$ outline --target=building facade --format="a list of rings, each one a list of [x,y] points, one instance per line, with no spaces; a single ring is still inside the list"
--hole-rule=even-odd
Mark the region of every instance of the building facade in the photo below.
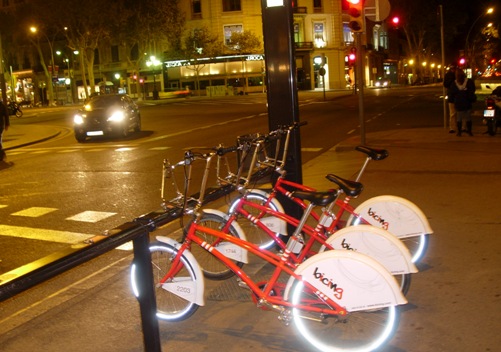
[[[183,0],[178,3],[186,19],[185,34],[204,28],[226,46],[223,56],[199,58],[195,66],[192,60],[171,60],[163,54],[169,50],[164,43],[155,43],[154,50],[157,58],[161,59],[161,65],[142,65],[138,72],[128,65],[123,47],[111,41],[103,43],[96,51],[94,70],[96,78],[96,87],[101,90],[126,92],[138,98],[151,97],[158,90],[161,95],[171,90],[200,88],[194,94],[206,95],[241,94],[266,91],[265,60],[263,51],[243,55],[231,50],[230,39],[233,32],[251,32],[263,42],[261,1],[253,0]],[[353,36],[347,25],[348,17],[342,10],[344,0],[298,0],[293,2],[293,31],[297,84],[298,88],[303,90],[326,89],[347,89],[354,81],[353,66],[347,58],[353,47]],[[363,43],[367,50],[364,55],[365,85],[370,86],[379,77],[387,76],[396,82],[398,58],[388,57],[388,36],[384,23],[366,25]],[[55,56],[53,83],[58,100],[62,103],[75,101],[84,98],[78,53],[58,50],[58,42],[51,47],[45,46],[44,51],[52,50],[60,53]],[[44,73],[36,62],[37,56],[32,49],[32,56],[24,54],[18,58],[18,64],[13,66],[27,85],[18,88],[26,92],[26,87],[34,89],[46,86]],[[37,101],[37,95],[44,96],[31,91],[31,95]],[[12,72],[11,82],[15,80],[16,72]],[[29,69],[35,69],[30,77]]]

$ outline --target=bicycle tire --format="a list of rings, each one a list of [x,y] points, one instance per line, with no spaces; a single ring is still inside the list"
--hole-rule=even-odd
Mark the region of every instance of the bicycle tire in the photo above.
[[[195,303],[187,300],[163,288],[159,283],[171,268],[172,260],[177,255],[178,250],[169,244],[161,242],[152,242],[149,247],[153,272],[154,287],[156,299],[157,311],[156,315],[158,319],[172,322],[181,321],[186,319],[193,315],[199,306]],[[174,277],[168,279],[170,283],[175,282],[177,280],[187,281],[185,280],[196,281],[196,277],[195,272],[188,259],[183,254],[181,261],[183,265],[182,269],[177,272]],[[134,275],[142,275],[135,270],[131,270],[131,280],[134,284],[137,281]]]
[[[248,219],[244,219],[238,222],[240,226],[243,230],[245,234],[248,241],[259,246],[262,249],[269,249],[275,244],[275,240],[269,236],[266,232],[259,228]],[[248,201],[254,202],[259,205],[263,205],[267,202],[268,198],[262,194],[256,193],[254,192],[250,192],[245,195]],[[243,196],[241,196],[234,200],[231,204],[229,210],[230,213],[233,212],[237,204]],[[250,206],[245,208],[245,210],[254,215],[258,216],[258,210],[253,208]],[[278,211],[278,209],[274,203],[270,202],[268,206],[274,211]],[[279,201],[275,199],[277,202]]]
[[[429,242],[429,234],[423,234],[418,236],[405,238],[400,239],[409,250],[412,256],[412,263],[419,263],[423,258],[427,251]]]
[[[17,118],[22,118],[23,114],[23,111],[19,109],[18,109],[15,114]]]
[[[393,337],[399,323],[400,310],[398,306],[391,306],[386,308],[349,312],[346,316],[340,317],[336,315],[328,316],[314,316],[309,312],[295,308],[292,309],[293,322],[297,325],[297,330],[307,342],[319,350],[331,352],[353,352],[372,351],[386,344]],[[316,301],[318,307],[326,306],[325,302],[303,286],[302,282],[298,281],[293,288],[292,299],[293,304],[307,303],[311,305]]]
[[[190,250],[200,265],[203,274],[207,279],[216,280],[224,280],[233,276],[234,272],[230,269],[218,259],[206,250],[197,245],[193,245]],[[223,228],[227,221],[223,218],[215,214],[209,213],[204,213],[198,221],[199,225],[220,231]],[[201,232],[197,232],[197,237],[202,238],[208,243],[212,244],[217,248],[217,244],[214,243],[220,239]],[[233,226],[230,226],[229,234],[237,238],[241,238]],[[233,260],[233,261],[239,268],[243,267],[244,263]],[[187,227],[188,229],[191,223],[191,221]]]

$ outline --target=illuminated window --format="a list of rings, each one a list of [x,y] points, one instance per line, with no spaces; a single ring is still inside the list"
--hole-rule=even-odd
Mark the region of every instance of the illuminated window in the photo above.
[[[228,25],[224,26],[224,35],[225,45],[230,46],[231,44],[231,34],[235,32],[240,33],[243,31],[243,27],[240,23],[239,25]]]
[[[326,46],[325,35],[324,29],[325,27],[323,22],[316,22],[313,24],[314,32],[314,43],[315,47],[320,48],[324,47]]]
[[[228,11],[241,11],[241,0],[223,0],[223,11],[227,12]]]

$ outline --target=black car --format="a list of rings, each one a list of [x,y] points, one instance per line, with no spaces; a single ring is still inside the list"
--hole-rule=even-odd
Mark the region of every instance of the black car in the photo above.
[[[141,130],[141,118],[138,106],[135,103],[130,97],[124,94],[107,94],[94,96],[88,99],[82,109],[80,109],[74,117],[74,127],[75,137],[78,142],[84,142],[88,137],[99,136],[115,136],[126,137],[132,129],[137,132]]]

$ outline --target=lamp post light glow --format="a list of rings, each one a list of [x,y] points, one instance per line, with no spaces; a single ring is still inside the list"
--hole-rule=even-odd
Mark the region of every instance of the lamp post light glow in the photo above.
[[[150,58],[146,63],[147,67],[152,67],[153,69],[153,82],[154,86],[153,91],[153,99],[156,100],[158,99],[158,92],[156,84],[156,68],[162,64],[156,57],[152,55]]]
[[[469,47],[469,38],[472,31],[474,27],[479,20],[486,15],[489,15],[493,13],[494,12],[494,8],[490,7],[492,8],[488,8],[486,12],[481,14],[480,16],[476,18],[476,19],[471,26],[467,34],[465,44],[465,53],[467,58],[468,58],[470,63],[472,62]]]
[[[54,96],[53,79],[55,72],[55,65],[53,45],[51,41],[43,31],[42,34],[47,40],[49,46],[51,58],[51,75],[49,72],[43,56],[38,38],[35,44],[39,54],[41,63],[46,75],[46,77],[49,81],[47,85],[49,90],[49,104],[50,106],[54,105]],[[34,34],[34,35],[38,35],[39,32],[36,26],[30,26],[30,32]]]

